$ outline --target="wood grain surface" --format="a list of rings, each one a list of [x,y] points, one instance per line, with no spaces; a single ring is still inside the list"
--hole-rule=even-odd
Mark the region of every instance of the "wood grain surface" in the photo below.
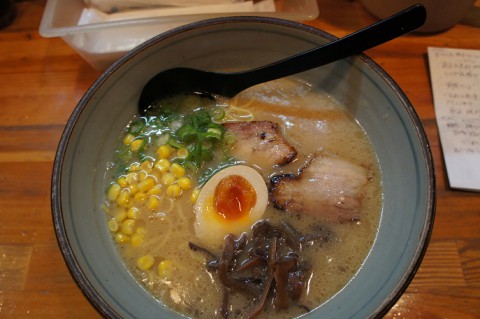
[[[46,0],[17,1],[17,17],[13,24],[0,31],[0,318],[96,318],[100,316],[83,295],[70,275],[57,245],[50,210],[50,182],[53,160],[59,138],[72,110],[83,94],[100,74],[89,66],[81,57],[60,38],[43,38],[37,33]],[[411,34],[365,52],[387,71],[406,93],[419,115],[426,130],[433,153],[437,178],[437,212],[431,241],[420,269],[405,293],[389,312],[385,318],[480,318],[480,193],[459,191],[449,188],[435,117],[426,54],[428,46],[474,49],[480,49],[480,4],[477,0],[476,5],[461,23],[444,32],[435,34]],[[340,37],[374,22],[375,18],[366,11],[358,1],[338,0],[318,0],[320,15],[317,20],[305,22]]]

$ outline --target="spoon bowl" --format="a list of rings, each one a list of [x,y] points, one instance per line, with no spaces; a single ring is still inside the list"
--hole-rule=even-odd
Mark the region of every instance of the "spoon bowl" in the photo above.
[[[426,19],[426,10],[422,5],[417,4],[356,32],[324,45],[279,61],[257,68],[245,71],[230,73],[218,73],[189,68],[173,68],[160,72],[149,80],[142,90],[139,101],[139,114],[144,114],[149,108],[154,107],[155,102],[169,96],[188,93],[207,95],[218,95],[226,97],[232,97],[251,86],[302,72],[357,54],[410,32],[422,26]]]

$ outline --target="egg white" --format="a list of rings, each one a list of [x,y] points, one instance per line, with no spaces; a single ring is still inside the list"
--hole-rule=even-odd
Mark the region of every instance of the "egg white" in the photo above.
[[[231,233],[237,236],[244,232],[248,231],[254,223],[261,219],[268,203],[268,193],[267,186],[262,176],[253,168],[243,165],[236,165],[224,169],[214,175],[210,179],[201,190],[194,208],[196,219],[194,226],[195,232],[202,243],[211,246],[217,246],[223,243],[225,236]],[[214,196],[216,188],[220,181],[231,175],[237,175],[246,179],[252,186],[256,193],[256,202],[249,214],[238,219],[233,220],[223,219],[216,211],[214,203]]]

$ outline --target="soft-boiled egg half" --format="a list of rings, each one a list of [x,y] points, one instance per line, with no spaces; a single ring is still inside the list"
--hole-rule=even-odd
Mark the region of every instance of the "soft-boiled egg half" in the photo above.
[[[224,237],[231,233],[237,236],[244,232],[248,231],[253,224],[262,218],[268,202],[268,192],[266,184],[262,176],[253,168],[243,165],[236,165],[224,169],[213,175],[210,179],[203,187],[200,192],[194,207],[196,217],[196,221],[194,226],[196,234],[203,243],[215,246],[219,244],[223,244]]]

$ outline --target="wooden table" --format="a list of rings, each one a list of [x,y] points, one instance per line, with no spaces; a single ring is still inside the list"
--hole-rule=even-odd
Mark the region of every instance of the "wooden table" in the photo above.
[[[52,225],[50,209],[50,180],[54,155],[64,126],[76,103],[100,73],[92,68],[59,38],[44,39],[37,33],[46,0],[30,0],[17,2],[18,14],[13,24],[0,32],[0,318],[92,318],[100,316],[82,294],[71,277],[58,248]],[[431,35],[409,35],[368,51],[367,54],[380,64],[402,87],[415,107],[425,127],[433,152],[437,177],[437,211],[432,238],[424,260],[415,278],[405,293],[388,314],[386,318],[480,318],[480,194],[449,189],[437,130],[426,56],[427,46],[480,49],[479,1],[468,22],[478,26],[460,24],[445,32]],[[307,23],[338,36],[342,36],[376,21],[358,2],[343,0],[319,0],[321,15],[317,20]]]

